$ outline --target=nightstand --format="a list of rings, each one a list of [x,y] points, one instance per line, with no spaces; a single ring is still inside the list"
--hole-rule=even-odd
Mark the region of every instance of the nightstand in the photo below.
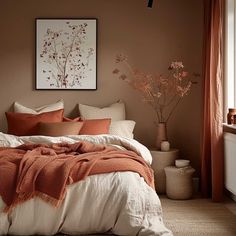
[[[166,194],[166,178],[164,168],[168,166],[172,166],[175,165],[175,160],[178,158],[179,154],[179,150],[177,149],[171,149],[168,151],[162,151],[151,149],[150,151],[152,155],[153,160],[151,165],[153,170],[154,170],[154,174],[156,191],[158,193]]]

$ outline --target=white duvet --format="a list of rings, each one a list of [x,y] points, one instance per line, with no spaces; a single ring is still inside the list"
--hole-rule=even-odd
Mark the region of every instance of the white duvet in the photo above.
[[[0,196],[0,235],[10,234],[25,235],[31,235],[35,234],[44,235],[51,235],[59,232],[67,234],[79,235],[101,233],[107,232],[118,235],[138,235],[143,236],[150,235],[157,236],[159,235],[168,236],[173,234],[164,226],[162,218],[162,211],[160,201],[157,195],[153,189],[147,185],[143,178],[136,173],[130,172],[114,172],[114,173],[94,175],[88,177],[84,180],[67,187],[67,193],[62,205],[58,208],[53,207],[39,198],[36,197],[19,205],[9,214],[3,213],[4,203]],[[64,142],[73,143],[80,140],[84,140],[96,143],[101,143],[111,145],[115,145],[119,147],[135,151],[140,155],[150,164],[152,159],[147,148],[138,142],[132,139],[127,139],[116,136],[108,135],[86,136],[84,135],[56,137],[35,136],[19,137],[0,133],[0,146],[14,147],[27,142],[40,143],[53,143]]]

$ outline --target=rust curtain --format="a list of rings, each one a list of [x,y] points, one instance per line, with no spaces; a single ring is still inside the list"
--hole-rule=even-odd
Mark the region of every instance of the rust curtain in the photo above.
[[[213,201],[221,201],[223,196],[224,172],[223,136],[223,87],[222,89],[223,81],[223,36],[224,14],[224,0],[203,0],[204,8],[204,33],[203,62],[203,91],[204,95],[203,108],[203,131],[201,165],[201,188],[203,196],[207,197],[211,196]]]

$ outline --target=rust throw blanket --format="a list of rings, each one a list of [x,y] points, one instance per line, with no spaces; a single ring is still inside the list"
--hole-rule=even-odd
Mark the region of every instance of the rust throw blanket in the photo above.
[[[149,165],[140,157],[135,153],[131,151],[124,151],[116,148],[103,145],[97,145],[85,141],[72,144],[63,143],[50,145],[42,144],[26,144],[13,148],[0,148],[0,194],[3,200],[6,204],[5,212],[10,211],[15,205],[37,196],[49,202],[56,207],[60,205],[65,196],[66,190],[66,185],[79,181],[90,175],[120,171],[132,171],[140,174],[150,186],[154,188],[153,173]]]

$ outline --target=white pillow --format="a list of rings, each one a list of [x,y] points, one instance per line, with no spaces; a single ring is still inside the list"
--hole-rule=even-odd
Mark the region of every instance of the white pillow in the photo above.
[[[110,118],[112,121],[125,120],[125,106],[123,102],[119,102],[115,103],[110,105],[110,106],[102,108],[95,107],[81,104],[79,104],[79,108],[80,114],[83,119],[99,119]]]
[[[110,126],[109,133],[109,134],[121,136],[120,137],[128,138],[132,138],[134,137],[133,132],[136,122],[131,120],[122,120],[118,121],[112,121]]]
[[[45,112],[49,112],[58,110],[63,109],[64,109],[64,101],[62,99],[57,102],[52,104],[45,105],[34,109],[26,107],[17,102],[14,103],[14,112],[21,113],[35,114],[39,114]]]

